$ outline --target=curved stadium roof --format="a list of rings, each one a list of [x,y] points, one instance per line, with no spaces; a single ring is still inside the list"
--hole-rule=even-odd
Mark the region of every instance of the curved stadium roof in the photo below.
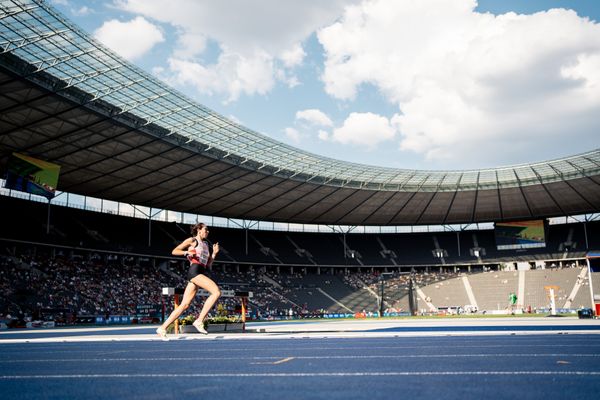
[[[108,50],[43,2],[0,0],[0,168],[4,169],[10,153],[19,152],[62,165],[59,190],[159,208],[234,218],[324,224],[381,225],[467,223],[591,213],[600,211],[600,149],[557,160],[499,168],[462,171],[428,171],[385,168],[346,162],[323,157],[286,145],[231,121],[188,98]]]

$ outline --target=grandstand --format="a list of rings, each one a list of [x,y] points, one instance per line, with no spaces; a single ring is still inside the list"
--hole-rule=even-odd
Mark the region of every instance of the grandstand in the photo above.
[[[13,152],[60,165],[59,197],[52,201],[2,188],[0,206],[7,223],[0,224],[1,314],[40,314],[43,310],[66,323],[76,321],[78,316],[139,315],[138,306],[164,307],[160,287],[183,285],[185,262],[170,256],[171,249],[187,235],[189,215],[243,221],[239,227],[211,226],[211,240],[220,241],[223,250],[213,272],[222,287],[253,291],[252,310],[256,317],[280,317],[369,312],[410,313],[411,284],[415,284],[417,310],[427,314],[437,309],[477,305],[479,312],[504,310],[509,292],[518,291],[522,309],[547,309],[544,286],[557,286],[560,308],[592,307],[583,275],[586,251],[600,247],[600,149],[549,161],[480,170],[450,171],[424,171],[374,167],[320,157],[278,142],[230,120],[188,98],[109,51],[42,0],[11,0],[0,3],[0,171],[6,171]],[[576,223],[548,224],[545,247],[498,250],[493,229],[480,229],[478,224],[575,216]],[[149,208],[144,219],[87,210],[59,205],[62,195],[129,205],[130,209]],[[303,232],[253,229],[251,221],[341,227],[335,232]],[[443,230],[400,230],[396,227],[431,226],[443,226]],[[152,210],[166,210],[175,217],[157,221]],[[236,309],[233,301],[222,299],[225,307]]]
[[[562,309],[570,295],[574,297],[567,308],[591,307],[587,281],[574,293],[573,289],[585,263],[585,251],[565,251],[560,246],[568,236],[573,244],[583,240],[583,224],[550,225],[548,247],[541,249],[490,251],[478,257],[458,256],[458,251],[450,251],[443,260],[432,256],[433,243],[446,235],[455,237],[456,233],[437,232],[414,234],[346,234],[347,244],[361,243],[360,252],[366,256],[361,264],[344,253],[342,234],[336,233],[320,233],[249,231],[247,253],[244,229],[213,227],[211,237],[223,244],[223,257],[215,263],[213,273],[223,288],[253,291],[255,295],[250,307],[257,316],[289,316],[290,308],[293,316],[370,312],[374,314],[380,310],[380,290],[382,277],[384,282],[384,309],[392,313],[409,313],[409,277],[421,293],[416,304],[419,312],[430,313],[432,304],[438,309],[459,308],[474,304],[481,313],[505,310],[509,292],[519,292],[521,309],[547,310],[547,297],[544,286],[558,285],[557,301]],[[1,278],[7,294],[2,299],[5,312],[15,313],[14,302],[31,314],[37,309],[75,309],[77,314],[103,314],[107,311],[136,315],[136,304],[163,305],[157,288],[183,285],[186,262],[168,255],[185,231],[186,225],[173,222],[154,221],[149,245],[146,233],[147,220],[55,206],[49,230],[46,217],[47,205],[0,195],[2,209],[27,210],[20,223],[1,225],[0,240],[7,270]],[[97,296],[96,292],[81,290],[81,278],[96,282],[107,275],[114,279],[107,285],[116,291]],[[121,299],[128,304],[113,303],[132,287],[143,290],[148,297]],[[464,236],[478,236],[480,249],[493,232],[473,230]],[[26,298],[25,302],[14,301],[28,292],[54,294],[54,298]],[[598,238],[599,222],[589,222],[586,229],[591,237]],[[311,257],[299,257],[293,244],[302,243],[302,247]],[[393,262],[382,253],[382,243],[396,255]],[[56,286],[37,287],[36,280],[56,282]],[[227,308],[234,310],[236,305],[230,300],[223,300]],[[108,305],[102,305],[103,298],[114,300]],[[72,281],[75,288],[63,285]],[[519,279],[525,282],[521,291]],[[155,287],[151,296],[146,292]],[[60,265],[57,272],[52,266]]]

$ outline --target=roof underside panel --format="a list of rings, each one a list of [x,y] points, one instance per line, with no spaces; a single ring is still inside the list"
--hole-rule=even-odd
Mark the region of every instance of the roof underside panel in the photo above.
[[[544,215],[552,215],[557,213],[561,213],[560,209],[551,194],[544,185],[539,185],[537,186],[529,186],[523,188],[523,192],[533,215],[543,216]]]
[[[314,185],[282,179],[281,181],[262,193],[256,195],[256,205],[252,208],[244,210],[244,214],[250,219],[265,219],[265,216],[276,215],[283,209],[295,202],[294,194],[301,195],[305,195],[310,188],[314,189]],[[277,219],[268,217],[270,219]]]
[[[330,196],[340,188],[322,186],[311,184],[307,184],[301,186],[293,192],[289,192],[282,196],[286,201],[284,206],[275,208],[268,215],[268,219],[283,221],[291,221],[305,223],[310,222],[314,217],[314,211],[310,213],[306,211],[318,203],[323,204],[324,209],[331,204]]]
[[[445,221],[449,210],[456,193],[457,192],[439,192],[435,193],[428,206],[422,214],[418,221],[421,224],[435,224],[440,222],[438,221]]]
[[[350,217],[355,220],[364,220],[368,215],[367,210],[363,210],[363,204],[376,194],[376,191],[343,189],[337,194],[333,204],[329,209],[322,209],[320,215],[315,219],[320,220],[323,218],[330,220],[332,224],[338,224],[346,218]]]
[[[347,198],[352,191],[347,189],[337,188],[330,188],[320,187],[313,193],[302,200],[311,202],[306,208],[302,208],[298,213],[291,216],[300,218],[303,222],[312,223],[316,220],[319,220],[326,224],[335,224],[337,220],[334,213],[332,211],[340,202]]]
[[[386,201],[384,205],[377,211],[377,215],[370,216],[370,220],[377,224],[376,220],[377,221],[381,221],[380,224],[385,225],[391,225],[395,224],[397,214],[406,206],[408,202],[414,195],[414,193],[404,192],[396,192],[390,199]]]
[[[582,207],[586,202],[577,191],[573,190],[572,186],[565,182],[556,182],[545,185],[549,193],[551,193],[556,202],[566,215],[570,215],[578,213],[581,211]]]
[[[404,221],[409,221],[409,224],[417,224],[420,218],[424,211],[428,206],[435,193],[431,192],[415,192],[408,202],[396,215],[391,223],[393,224],[397,224],[397,221],[403,220]]]
[[[264,181],[264,190],[256,192],[249,196],[241,203],[236,206],[236,211],[245,215],[250,219],[255,219],[260,220],[262,216],[270,214],[294,202],[286,197],[286,193],[295,191],[300,186],[306,184],[282,179],[278,177],[269,177],[269,179]]]
[[[590,204],[591,207],[596,209],[600,208],[600,185],[598,182],[600,178],[596,177],[596,179],[587,178],[581,179],[576,179],[568,182],[571,187],[584,198],[586,202]]]
[[[522,219],[531,218],[531,215],[528,204],[520,189],[521,188],[508,188],[499,191],[500,197],[500,202],[502,209],[502,214],[504,219]]]
[[[463,223],[467,223],[474,222],[473,217],[475,203],[477,192],[475,191],[462,191],[457,193],[452,203],[447,217],[444,222],[448,224]]]
[[[382,220],[382,213],[386,207],[389,207],[389,202],[394,195],[394,192],[382,192],[376,191],[373,195],[367,198],[352,214],[361,219],[356,224],[363,225],[380,225],[386,223],[386,221]]]
[[[479,190],[478,193],[475,208],[474,221],[494,221],[503,219],[500,206],[498,191],[496,190]]]

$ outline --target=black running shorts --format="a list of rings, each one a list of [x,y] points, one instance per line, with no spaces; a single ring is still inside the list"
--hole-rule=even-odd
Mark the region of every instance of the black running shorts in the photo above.
[[[206,276],[212,279],[207,268],[199,264],[190,264],[190,267],[188,268],[187,277],[188,281],[191,281],[196,276],[201,274]]]

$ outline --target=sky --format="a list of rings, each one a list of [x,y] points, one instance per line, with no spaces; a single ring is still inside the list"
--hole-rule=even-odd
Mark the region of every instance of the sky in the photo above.
[[[586,152],[600,147],[600,1],[594,0],[174,0],[50,0],[51,4],[107,47],[199,103],[263,135],[318,155],[357,163],[405,169],[450,170],[477,169],[543,161]]]

